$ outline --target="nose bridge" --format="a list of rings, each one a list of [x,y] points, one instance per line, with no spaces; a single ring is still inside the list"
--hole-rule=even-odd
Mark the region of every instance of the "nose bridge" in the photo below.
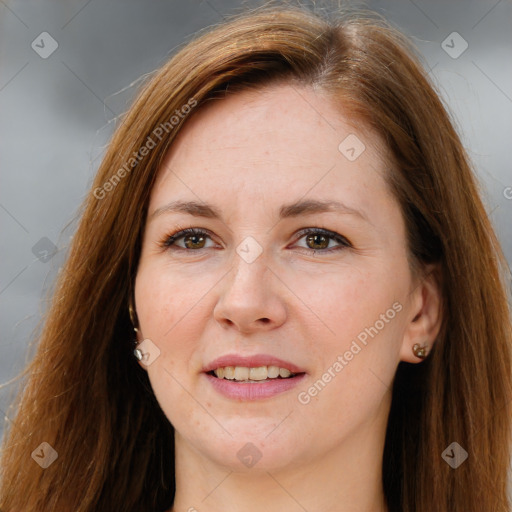
[[[283,322],[286,315],[284,306],[271,282],[273,274],[269,267],[270,249],[265,247],[252,236],[247,236],[239,243],[233,255],[231,272],[222,286],[215,310],[215,316],[218,321],[236,325],[239,330],[249,331],[259,326],[264,325],[269,328]]]
[[[265,277],[268,270],[267,266],[269,262],[269,249],[263,245],[265,242],[262,236],[259,236],[260,242],[253,236],[250,235],[243,238],[236,248],[233,258],[233,272],[230,285],[234,286],[241,291],[257,291],[266,280]]]

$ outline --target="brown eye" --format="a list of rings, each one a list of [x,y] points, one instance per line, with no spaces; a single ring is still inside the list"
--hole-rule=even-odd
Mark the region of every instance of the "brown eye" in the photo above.
[[[311,249],[325,249],[328,247],[329,243],[329,238],[322,234],[310,234],[306,236],[306,240]]]
[[[318,228],[313,229],[309,228],[300,233],[300,239],[305,238],[306,246],[301,248],[313,251],[313,254],[320,253],[326,253],[352,247],[352,244],[345,238],[337,233]],[[207,239],[211,239],[210,234],[206,231],[194,228],[188,228],[179,231],[172,235],[166,237],[161,243],[162,247],[174,250],[190,252],[210,248],[206,246]],[[337,246],[328,248],[332,241],[337,242]],[[183,245],[177,243],[183,239]]]
[[[184,244],[187,249],[200,249],[204,247],[205,241],[205,237],[200,235],[185,235],[184,237],[183,235]]]
[[[180,250],[187,250],[191,251],[196,250],[200,250],[206,248],[205,246],[207,238],[210,238],[209,234],[205,231],[193,228],[190,228],[181,230],[176,233],[165,238],[161,245],[166,248]],[[183,238],[183,246],[176,243]]]
[[[309,228],[300,232],[301,238],[305,239],[306,246],[305,249],[309,249],[309,252],[313,251],[313,254],[318,253],[327,253],[352,247],[352,244],[344,237],[337,233],[318,228],[313,229]],[[335,241],[339,245],[329,248],[330,241]]]

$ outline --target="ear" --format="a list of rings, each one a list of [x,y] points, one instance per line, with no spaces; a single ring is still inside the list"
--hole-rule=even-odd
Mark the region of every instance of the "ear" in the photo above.
[[[410,302],[411,306],[410,311],[410,316],[404,334],[400,355],[400,360],[412,363],[420,363],[422,359],[414,355],[413,348],[416,343],[426,348],[427,356],[432,349],[441,326],[442,320],[442,301],[440,275],[440,267],[436,265],[428,265],[425,269],[425,273],[413,290]]]
[[[136,342],[138,346],[143,340],[143,338],[140,332],[140,328],[138,328],[138,322],[136,313],[134,307],[130,301],[129,303],[129,313],[130,319],[134,333],[136,337]],[[141,368],[146,369],[147,367],[141,361],[137,361]],[[134,351],[136,347],[138,347],[134,346]],[[135,354],[132,356],[135,357]]]

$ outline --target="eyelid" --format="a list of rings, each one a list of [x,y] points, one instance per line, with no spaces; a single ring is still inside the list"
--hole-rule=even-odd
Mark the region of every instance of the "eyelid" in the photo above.
[[[166,234],[160,242],[159,244],[162,248],[167,249],[173,247],[175,241],[184,237],[188,235],[206,235],[211,238],[213,237],[213,233],[207,229],[203,228],[191,227],[185,227],[177,226],[172,234]],[[193,252],[192,250],[185,249],[178,247],[179,249],[183,249],[184,251]],[[201,249],[196,250],[200,251]]]
[[[338,233],[325,228],[318,226],[301,229],[296,235],[297,241],[304,236],[313,233],[322,234],[335,240],[345,247],[353,247],[353,246],[349,239],[342,235]],[[329,250],[316,250],[318,252],[329,252]],[[310,249],[312,251],[316,251],[311,249]]]
[[[352,243],[344,236],[338,233],[319,226],[303,228],[294,234],[295,243],[306,235],[313,234],[318,234],[323,235],[337,242],[339,245],[329,249],[313,249],[302,247],[298,248],[314,254],[319,253],[330,253],[337,250],[349,248],[353,248]],[[188,235],[205,235],[212,239],[213,232],[205,228],[189,227],[185,227],[177,226],[171,235],[165,235],[158,245],[164,249],[171,250],[176,250],[190,253],[197,252],[211,248],[189,249],[184,248],[174,245],[176,241]]]

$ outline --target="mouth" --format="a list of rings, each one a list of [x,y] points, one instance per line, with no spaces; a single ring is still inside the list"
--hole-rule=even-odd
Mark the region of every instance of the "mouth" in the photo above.
[[[257,355],[248,357],[233,355],[227,355],[213,361],[203,369],[203,373],[215,390],[224,396],[233,399],[246,401],[270,398],[293,388],[306,376],[306,371],[295,364],[267,355]]]
[[[268,366],[263,366],[254,367],[230,366],[220,367],[205,373],[216,378],[246,383],[260,383],[268,381],[287,379],[291,379],[299,375],[303,375],[306,372],[301,372],[295,373],[286,368],[272,365]]]

